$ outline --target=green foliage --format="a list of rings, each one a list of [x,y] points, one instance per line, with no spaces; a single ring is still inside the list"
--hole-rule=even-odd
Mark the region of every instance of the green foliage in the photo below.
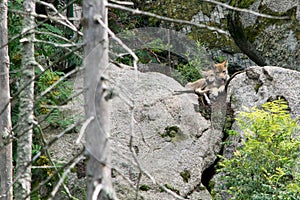
[[[139,189],[143,191],[147,191],[151,189],[151,187],[145,184],[142,184]]]
[[[33,144],[32,147],[32,156],[35,156],[42,148],[43,147],[37,144]]]
[[[11,79],[12,79],[17,76],[20,76],[20,71],[18,71],[20,68],[22,55],[21,57],[21,46],[18,39],[12,40],[14,36],[15,36],[21,33],[22,27],[22,17],[19,15],[10,11],[11,10],[22,10],[22,3],[19,1],[8,1],[8,9],[9,7],[8,14],[8,32],[9,48],[10,66],[10,70],[12,73]],[[14,92],[16,88],[16,87],[14,83],[12,83],[11,87]]]
[[[51,68],[60,71],[65,70],[70,66],[80,66],[82,63],[82,58],[78,54],[72,53],[70,55],[66,55],[71,49],[67,50],[58,46],[54,45],[55,44],[59,45],[60,44],[64,44],[71,43],[67,39],[73,34],[70,30],[64,27],[63,28],[59,26],[46,23],[44,23],[37,27],[36,38],[44,42],[39,43],[35,46],[36,50],[35,56],[38,61],[43,62],[47,61],[48,64],[51,65]]]
[[[254,108],[248,112],[241,112],[237,120],[239,126],[244,133],[243,146],[239,148],[235,151],[233,156],[230,160],[223,157],[219,165],[221,167],[217,172],[223,172],[224,190],[232,195],[233,199],[257,199],[261,200],[274,199],[291,200],[300,198],[300,179],[298,166],[299,162],[299,153],[300,141],[299,137],[295,135],[299,130],[299,126],[295,120],[289,115],[287,102],[280,98],[272,102],[268,102],[263,105],[262,109]]]
[[[108,20],[108,24],[110,29],[113,30],[114,33],[119,33],[124,31],[125,30],[133,29],[136,28],[143,27],[147,26],[147,18],[149,17],[133,15],[131,13],[122,11],[123,10],[115,9],[109,9]]]
[[[152,1],[148,3],[144,3],[144,7],[143,5],[141,9],[154,13],[158,15],[169,17],[177,19],[188,20],[188,21],[193,19],[191,18],[196,15],[200,10],[200,5],[204,3],[196,0],[185,1],[177,0],[158,0],[156,1]],[[150,18],[149,21],[150,26],[158,26],[162,21],[155,18]],[[178,30],[180,30],[183,26],[184,25],[173,23],[172,25],[169,23],[170,28],[172,26]],[[164,26],[166,26],[167,22],[166,23],[165,21]]]
[[[72,92],[72,86],[71,82],[67,81],[62,81],[48,92],[46,95],[38,99],[35,105],[35,114],[38,115],[42,114],[46,114],[50,112],[50,109],[46,106],[58,106],[67,101],[70,96],[71,96]],[[61,72],[54,72],[50,70],[46,70],[36,83],[35,92],[37,95],[43,92],[49,87],[57,81],[58,81],[60,77],[65,74]],[[55,108],[50,114],[47,119],[50,125],[54,127],[61,127],[65,128],[74,122],[72,117],[65,116],[60,110]]]
[[[180,128],[177,126],[169,126],[165,128],[165,132],[161,134],[161,136],[162,138],[169,137],[173,138],[177,136],[176,135],[180,132],[181,132]]]
[[[49,87],[53,85],[60,77],[64,76],[64,73],[59,71],[65,70],[66,63],[70,66],[76,66],[81,65],[81,59],[79,54],[71,53],[68,55],[75,47],[70,47],[66,51],[61,45],[70,43],[69,39],[70,33],[69,29],[55,23],[50,24],[46,22],[41,25],[37,19],[36,24],[39,27],[35,27],[35,35],[38,42],[35,42],[35,59],[47,70],[40,76],[36,76],[34,92],[36,97],[37,97]],[[8,43],[10,62],[10,83],[11,93],[14,98],[12,105],[12,120],[14,128],[18,121],[19,109],[19,103],[16,94],[21,89],[18,84],[21,78],[22,50],[20,39],[24,34],[21,34],[23,17],[20,13],[15,11],[23,11],[23,0],[12,0],[8,2],[8,35],[9,45]],[[52,126],[65,128],[67,126],[74,123],[73,118],[66,116],[65,117],[59,109],[50,109],[46,106],[59,106],[71,96],[72,90],[72,86],[70,82],[66,81],[62,81],[61,83],[54,87],[47,94],[40,98],[36,98],[34,104],[34,115],[40,119],[39,116],[43,114],[47,114],[47,120]],[[38,166],[41,168],[32,168],[32,188],[53,174],[54,169],[50,168],[43,168],[43,166],[48,166],[52,165],[47,157],[43,154],[31,165]],[[35,127],[34,129],[32,151],[32,156],[35,156],[43,147],[38,135],[39,129]],[[41,194],[47,195],[52,189],[52,184],[58,179],[51,181],[44,186],[38,191],[31,195],[31,199],[43,199]],[[15,162],[16,154],[16,145],[13,145],[14,147],[13,157]],[[36,68],[36,75],[40,75],[40,69]],[[79,41],[74,39],[71,41],[75,43]]]
[[[180,175],[185,183],[189,183],[188,182],[191,177],[191,175],[190,171],[185,169],[185,171],[184,169],[181,173],[180,171]]]
[[[204,59],[200,59],[202,58],[198,56],[196,57],[192,57],[194,58],[190,59],[189,60],[187,64],[180,64],[177,66],[177,70],[182,74],[184,80],[181,82],[192,82],[202,78],[200,71],[202,67],[205,63],[204,64]],[[202,55],[206,52],[203,52],[203,49],[202,49],[204,45],[198,41],[196,43],[196,50],[198,55]],[[188,52],[186,55],[187,59],[188,58],[191,58],[191,56]]]
[[[160,54],[164,53],[167,49],[168,51],[168,45],[163,43],[164,42],[160,39],[159,38],[152,40],[147,43],[143,45],[142,49],[139,49],[135,50],[135,53],[139,59],[139,62],[144,64],[151,63],[163,63],[168,62],[165,60],[167,59],[160,55]],[[133,63],[133,59],[131,55],[127,55],[117,59],[117,62],[120,62],[124,64],[131,65],[132,67]],[[129,31],[127,31],[128,37],[127,35],[128,38],[133,37],[134,37],[134,33]]]
[[[54,109],[51,113],[47,118],[47,122],[53,127],[57,127],[66,128],[75,123],[73,116],[66,115],[61,111],[58,109]]]
[[[180,64],[177,66],[177,70],[179,71],[183,78],[183,81],[181,81],[185,83],[189,82],[192,82],[197,80],[201,78],[202,78],[202,76],[197,68],[196,68],[190,63],[186,64]]]
[[[76,66],[81,65],[81,59],[78,55],[72,54],[64,57],[66,53],[64,49],[56,46],[53,44],[61,44],[70,43],[65,38],[66,28],[59,26],[55,24],[44,23],[36,28],[36,37],[40,42],[35,43],[35,59],[45,68],[50,68],[57,71],[53,71],[49,69],[44,72],[38,79],[35,84],[35,95],[37,96],[65,74],[57,70],[65,70],[65,66]],[[22,1],[17,1],[13,0],[8,2],[9,11],[8,18],[8,34],[10,42],[8,48],[9,46],[11,84],[10,85],[12,95],[18,91],[18,81],[21,77],[20,69],[22,57],[21,45],[19,41],[20,34],[22,30],[22,16],[19,14],[12,11],[15,10],[22,10]],[[70,96],[72,91],[72,87],[71,83],[67,81],[64,81],[52,89],[48,94],[41,98],[36,100],[35,105],[35,115],[45,114],[51,111],[45,106],[47,105],[56,106],[67,100]],[[61,116],[55,120],[55,116],[59,116],[57,114],[49,115],[48,121],[53,125],[58,126],[64,126],[73,122],[69,120],[62,120]],[[18,104],[17,102],[12,111],[12,120],[14,125],[18,122]],[[36,69],[36,76],[42,72],[38,69]],[[64,58],[60,61],[57,60],[61,57]],[[12,40],[15,36],[17,38]]]
[[[139,59],[139,62],[145,64],[152,63],[156,63],[160,64],[162,68],[169,67],[177,71],[170,75],[183,84],[197,80],[202,78],[200,71],[203,65],[207,67],[212,63],[204,56],[198,56],[201,55],[205,55],[206,52],[203,49],[204,44],[199,42],[196,43],[195,55],[190,55],[190,53],[185,53],[187,54],[182,56],[176,54],[175,55],[176,51],[172,45],[168,46],[169,45],[165,43],[159,38],[150,40],[142,46],[142,49],[135,50],[135,53]],[[127,54],[127,55],[117,58],[117,60],[115,61],[132,66],[133,64],[133,59],[131,55]],[[124,34],[127,39],[133,38],[135,37],[134,32],[129,31],[125,31]]]
[[[41,167],[32,169],[32,188],[34,188],[38,186],[40,182],[41,182],[47,179],[48,177],[53,175],[54,169],[52,168],[48,168],[45,166],[51,166],[50,160],[49,160],[47,156],[43,155],[41,155],[33,164],[33,166]],[[53,180],[47,183],[48,184],[43,185],[40,191],[37,191],[31,194],[31,198],[29,199],[37,200],[46,199],[47,196],[52,189],[54,180],[52,179]],[[36,146],[33,146],[33,148],[36,148]],[[39,147],[37,146],[37,148],[41,148]]]
[[[51,90],[50,90],[48,94],[46,94],[44,98],[42,98],[46,104],[51,105],[58,105],[66,100],[71,95],[72,91],[72,86],[71,82],[67,81],[62,81],[57,85]],[[59,80],[60,77],[64,76],[64,72],[54,72],[50,70],[46,70],[36,83],[35,93],[39,94],[45,91],[45,90]]]

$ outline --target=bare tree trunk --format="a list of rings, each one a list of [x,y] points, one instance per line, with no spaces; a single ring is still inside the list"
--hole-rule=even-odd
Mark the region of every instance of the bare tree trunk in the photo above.
[[[15,196],[15,199],[30,199],[30,197],[24,198],[30,193],[31,187],[31,165],[27,166],[31,162],[32,142],[32,132],[34,116],[33,114],[34,96],[34,68],[35,64],[34,51],[34,46],[33,41],[34,37],[33,29],[35,25],[34,18],[31,14],[35,12],[35,0],[24,0],[23,5],[23,9],[26,14],[23,19],[23,28],[22,32],[26,35],[21,39],[22,45],[22,60],[20,88],[24,88],[20,93],[19,97],[20,99],[20,105],[18,126],[16,134],[17,134],[17,155]]]
[[[84,65],[85,67],[85,79],[84,83],[85,93],[85,111],[86,119],[94,118],[86,129],[86,149],[88,156],[88,160],[86,165],[87,179],[87,199],[115,199],[115,194],[112,187],[110,161],[110,153],[108,137],[109,129],[109,122],[108,101],[105,97],[106,93],[102,80],[103,72],[108,66],[108,32],[100,25],[99,20],[100,20],[107,25],[107,10],[105,7],[107,0],[83,0],[83,23],[84,31],[85,53]]]
[[[0,3],[0,48],[0,109],[0,163],[0,200],[12,200],[13,196],[12,187],[9,186],[12,184],[12,144],[10,139],[11,129],[11,112],[9,100],[10,99],[9,76],[9,60],[7,43],[8,41],[7,16],[7,10],[8,6],[7,4],[7,0],[2,0]]]

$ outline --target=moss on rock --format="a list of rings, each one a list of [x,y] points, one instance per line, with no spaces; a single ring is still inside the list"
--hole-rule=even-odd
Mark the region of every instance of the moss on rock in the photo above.
[[[171,138],[171,142],[181,141],[186,139],[187,137],[178,126],[169,126],[165,128],[165,132],[161,133],[160,134],[162,138],[168,137]]]

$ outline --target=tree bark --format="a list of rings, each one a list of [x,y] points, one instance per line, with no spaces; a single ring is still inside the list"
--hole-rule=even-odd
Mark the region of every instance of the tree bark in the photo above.
[[[0,200],[13,200],[13,193],[11,185],[12,183],[12,146],[10,134],[11,134],[11,116],[10,99],[9,76],[9,65],[8,46],[6,45],[8,41],[7,13],[8,7],[8,0],[2,0],[0,3],[0,48],[0,109],[0,134],[1,132],[0,141]]]
[[[17,154],[15,195],[15,199],[30,199],[29,195],[31,188],[31,165],[29,165],[31,161],[32,147],[32,132],[34,116],[33,112],[34,98],[34,68],[35,64],[34,51],[34,47],[33,40],[35,36],[33,32],[35,25],[34,18],[31,14],[35,12],[35,0],[24,0],[23,4],[23,8],[25,13],[22,26],[23,26],[22,32],[26,35],[20,40],[22,44],[22,60],[21,73],[20,88],[24,88],[20,93],[19,97],[20,101],[19,119],[16,133],[17,139]]]
[[[86,143],[85,147],[87,152],[88,159],[86,164],[87,182],[87,199],[115,199],[115,194],[112,185],[111,177],[109,140],[109,123],[108,100],[105,98],[106,92],[102,79],[104,70],[108,67],[108,34],[105,28],[101,26],[98,20],[102,20],[107,25],[107,10],[105,7],[107,0],[83,0],[83,25],[84,31],[85,53],[84,65],[85,69],[85,78],[84,82],[85,94],[85,111],[86,119],[94,118],[86,129]]]

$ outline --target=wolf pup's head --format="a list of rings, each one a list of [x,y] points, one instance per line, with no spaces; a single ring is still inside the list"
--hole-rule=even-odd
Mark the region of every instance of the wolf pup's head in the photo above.
[[[226,60],[221,63],[215,64],[214,67],[215,76],[216,76],[215,78],[218,83],[218,84],[223,85],[225,85],[228,79],[229,79],[228,70],[228,61]]]

